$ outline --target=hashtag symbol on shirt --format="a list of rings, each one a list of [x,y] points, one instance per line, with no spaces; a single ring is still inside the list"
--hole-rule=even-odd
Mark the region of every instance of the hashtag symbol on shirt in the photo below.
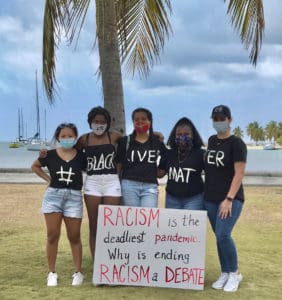
[[[71,178],[72,175],[74,175],[76,174],[72,172],[72,168],[70,167],[68,171],[64,171],[63,167],[61,165],[60,170],[55,173],[60,175],[59,181],[66,182],[67,185],[73,181]]]

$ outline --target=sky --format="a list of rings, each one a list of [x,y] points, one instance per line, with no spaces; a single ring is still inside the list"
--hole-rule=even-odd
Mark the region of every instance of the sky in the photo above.
[[[266,25],[262,48],[256,68],[249,61],[249,51],[241,44],[238,34],[231,25],[230,18],[226,13],[228,4],[221,0],[180,0],[171,2],[173,11],[170,18],[172,25],[173,33],[166,42],[159,61],[153,68],[148,78],[132,77],[123,72],[123,83],[127,134],[132,131],[131,112],[138,107],[145,107],[152,111],[154,130],[162,132],[166,139],[177,120],[185,116],[192,119],[205,142],[214,131],[210,117],[212,108],[219,104],[228,105],[231,109],[233,119],[232,128],[239,126],[244,130],[244,140],[249,141],[245,130],[249,123],[256,121],[263,127],[271,120],[282,122],[282,37],[281,22],[282,0],[263,0]],[[74,122],[77,126],[80,134],[88,132],[87,114],[92,107],[103,104],[101,82],[96,73],[99,61],[97,49],[92,47],[95,37],[95,9],[91,7],[77,46],[68,46],[63,40],[56,54],[56,76],[60,88],[59,95],[54,104],[50,105],[44,93],[42,83],[42,27],[45,0],[10,0],[0,2],[0,99],[1,103],[0,118],[0,141],[12,141],[18,136],[18,109],[22,109],[24,122],[24,133],[28,138],[36,133],[35,76],[36,69],[38,73],[38,81],[41,123],[41,137],[50,140],[58,124],[65,122]]]

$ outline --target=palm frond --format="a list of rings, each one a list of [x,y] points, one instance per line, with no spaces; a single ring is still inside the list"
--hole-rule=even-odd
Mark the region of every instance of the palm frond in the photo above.
[[[165,40],[171,32],[171,25],[169,19],[168,12],[171,13],[171,5],[169,0],[117,0],[116,5],[118,37],[121,54],[121,61],[126,64],[127,71],[133,75],[135,74],[135,70],[137,69],[140,75],[148,75],[150,69],[159,58],[160,53],[163,48]]]
[[[229,3],[227,13],[231,15],[231,21],[235,28],[235,29],[239,31],[241,40],[248,50],[251,44],[252,46],[249,57],[252,64],[256,65],[261,47],[265,25],[264,17],[263,2],[262,0],[230,0]],[[223,1],[226,2],[226,0]]]
[[[63,13],[64,1],[46,0],[44,12],[43,33],[43,44],[42,67],[44,88],[47,96],[48,100],[52,103],[55,97],[56,91],[56,86],[57,86],[55,73],[56,67],[56,57],[55,52],[60,42],[61,32],[63,27],[64,21]]]
[[[65,28],[69,43],[72,43],[75,37],[76,37],[76,41],[77,41],[81,32],[86,16],[90,4],[90,0],[68,0],[66,1],[65,10],[64,20],[65,22]]]

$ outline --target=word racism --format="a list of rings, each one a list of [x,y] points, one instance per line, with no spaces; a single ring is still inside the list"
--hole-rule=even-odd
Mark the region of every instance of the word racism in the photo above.
[[[111,207],[103,207],[103,219],[104,221],[103,226],[111,225],[114,226],[137,226],[137,225],[141,226],[154,227],[159,228],[160,217],[160,213],[159,209],[150,209],[135,207],[129,207],[124,210],[120,207],[116,209],[112,209]]]

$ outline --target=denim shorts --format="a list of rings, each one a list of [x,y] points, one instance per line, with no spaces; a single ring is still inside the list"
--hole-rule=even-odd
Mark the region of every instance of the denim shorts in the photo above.
[[[114,197],[120,197],[121,195],[121,189],[120,182],[119,178],[117,174],[102,174],[100,175],[87,175],[85,181],[84,190],[84,194],[89,195],[101,197],[105,196]]]
[[[83,218],[83,210],[82,191],[78,190],[69,189],[61,188],[63,189],[48,187],[43,198],[42,206],[40,211],[45,214],[52,213],[56,212],[61,213],[66,217],[79,218]]]

